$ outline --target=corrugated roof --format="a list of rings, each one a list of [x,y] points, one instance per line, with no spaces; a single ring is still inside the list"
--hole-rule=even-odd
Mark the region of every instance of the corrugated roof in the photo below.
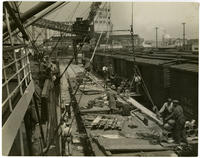
[[[196,64],[184,63],[186,64],[172,65],[171,68],[172,68],[185,71],[198,73],[198,65]]]
[[[198,64],[188,63],[182,63],[184,64],[173,65],[169,66],[174,69],[190,72],[193,72],[198,73]],[[149,64],[154,65],[158,65],[163,64],[170,60],[153,59],[144,58],[136,57],[136,62],[138,63]],[[114,57],[112,58],[123,59],[129,61],[133,61],[133,57],[131,56],[118,55],[114,55],[102,53],[98,53],[97,55],[110,56]]]
[[[154,59],[143,58],[137,57],[135,59],[137,60],[134,60],[138,63],[141,63],[155,65],[159,65],[164,63],[168,61],[171,61],[169,60]],[[122,59],[129,61],[133,61],[133,56],[118,55],[114,55],[108,54],[99,53],[96,55],[108,56],[112,56],[113,58]]]

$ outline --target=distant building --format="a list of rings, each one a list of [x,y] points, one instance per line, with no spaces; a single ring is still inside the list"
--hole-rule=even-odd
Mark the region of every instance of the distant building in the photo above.
[[[197,39],[192,39],[188,40],[187,44],[185,46],[185,50],[189,51],[198,52],[199,50],[199,40]]]
[[[94,32],[107,32],[107,31],[111,32],[112,28],[113,24],[112,26],[111,17],[111,10],[110,3],[108,2],[105,7],[101,8],[98,9],[96,18],[94,20]]]
[[[192,51],[194,52],[198,52],[199,50],[199,44],[197,43],[195,44],[193,44],[192,47]]]
[[[122,45],[124,47],[130,47],[132,46],[132,42],[130,33],[125,33],[127,34],[118,32],[112,32],[110,36],[112,43],[113,44],[117,44],[117,43]],[[142,47],[142,43],[144,42],[144,39],[139,36],[140,35],[135,34],[134,37],[134,46],[137,47]]]
[[[145,42],[145,40],[142,44],[142,47],[147,48],[152,48],[152,47],[151,43]]]
[[[147,40],[143,43],[146,44],[152,47],[156,47],[156,41],[152,40]],[[158,41],[158,47],[161,47],[162,45],[162,41]]]
[[[174,45],[177,47],[183,47],[183,39],[179,38],[175,38],[177,39],[174,39]],[[187,45],[187,39],[185,39],[185,45]]]

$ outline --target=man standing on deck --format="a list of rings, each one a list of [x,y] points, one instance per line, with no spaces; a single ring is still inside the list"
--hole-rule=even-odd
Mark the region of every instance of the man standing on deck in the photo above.
[[[110,110],[111,114],[115,113],[117,110],[117,106],[116,108],[117,104],[116,101],[117,99],[116,94],[115,94],[112,92],[108,91],[107,94],[108,99],[109,103]]]
[[[104,81],[105,85],[104,84],[105,88],[107,88],[107,84],[105,83],[107,83],[108,75],[108,67],[107,66],[103,66],[102,70],[103,72]]]
[[[173,112],[166,118],[166,122],[167,121],[172,118],[174,118],[175,122],[175,127],[173,131],[174,135],[175,142],[178,144],[182,143],[181,142],[181,141],[187,144],[188,143],[186,138],[185,127],[184,128],[185,124],[185,120],[186,122],[185,117],[183,111],[183,109],[179,103],[179,101],[178,100],[174,100],[173,103]]]
[[[71,109],[70,104],[66,104],[65,107],[68,114],[68,118],[71,118]]]
[[[61,125],[61,129],[62,139],[63,137],[62,141],[62,145],[63,149],[64,150],[63,155],[70,156],[71,154],[71,150],[69,149],[71,149],[70,145],[71,147],[71,143],[72,135],[71,134],[72,130],[70,126],[69,128],[69,125],[65,123],[66,122],[62,120]]]

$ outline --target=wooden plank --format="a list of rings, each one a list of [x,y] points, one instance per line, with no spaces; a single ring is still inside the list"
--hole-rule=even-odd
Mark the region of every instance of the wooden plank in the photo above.
[[[168,148],[165,148],[158,144],[150,144],[148,140],[137,139],[133,138],[120,138],[116,139],[102,138],[98,138],[98,141],[101,146],[104,146],[105,150],[114,151],[118,151],[122,152],[128,151],[126,152],[135,151],[159,151],[168,150]]]
[[[94,125],[98,124],[102,117],[103,116],[97,116],[94,120],[91,125],[93,126]]]
[[[123,157],[128,156],[134,156],[139,157],[137,156],[142,157],[178,157],[178,155],[172,150],[168,150],[170,151],[162,151],[156,152],[158,151],[150,152],[140,152],[128,153],[124,153],[114,154],[111,156],[118,156],[116,157],[121,156],[125,156]]]
[[[62,77],[60,82],[61,94],[60,93],[61,97],[61,101],[60,99],[61,103],[61,108],[64,108],[66,104],[69,104],[71,99],[70,97],[69,88],[68,90],[69,86],[67,78],[68,78],[67,72],[66,71],[63,77]],[[60,62],[59,69],[60,67],[60,72],[63,72],[65,68],[65,65],[67,64],[61,63]]]
[[[84,70],[85,69],[81,69],[80,65],[77,65],[71,64],[72,69],[73,69],[76,74],[79,73],[83,72]]]
[[[83,110],[81,110],[81,114],[92,113],[106,113],[110,112],[110,108],[99,108],[97,107],[95,108]]]
[[[130,97],[127,99],[125,99],[135,107],[140,110],[141,110],[142,114],[143,113],[152,119],[157,123],[160,125],[163,125],[163,122],[157,118],[155,113],[154,113],[145,107],[134,99]]]
[[[71,66],[71,64],[67,70],[67,72],[70,78],[75,78],[76,76],[76,75]]]
[[[13,143],[16,136],[19,128],[23,120],[24,116],[32,98],[33,94],[35,90],[34,84],[32,79],[29,85],[25,91],[24,95],[21,97],[16,106],[2,128],[2,144],[3,142],[2,149],[2,153],[5,157],[6,156],[8,155]]]

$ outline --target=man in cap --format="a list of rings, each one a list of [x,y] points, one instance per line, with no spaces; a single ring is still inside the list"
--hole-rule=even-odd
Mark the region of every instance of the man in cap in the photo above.
[[[185,120],[186,122],[185,117],[183,111],[183,109],[179,103],[179,101],[178,100],[174,100],[173,103],[173,109],[172,107],[173,111],[172,114],[167,117],[166,120],[168,120],[172,118],[175,120],[175,127],[173,131],[174,135],[175,142],[180,145],[181,141],[187,144],[186,134],[185,133],[185,129],[184,124],[185,126]]]

